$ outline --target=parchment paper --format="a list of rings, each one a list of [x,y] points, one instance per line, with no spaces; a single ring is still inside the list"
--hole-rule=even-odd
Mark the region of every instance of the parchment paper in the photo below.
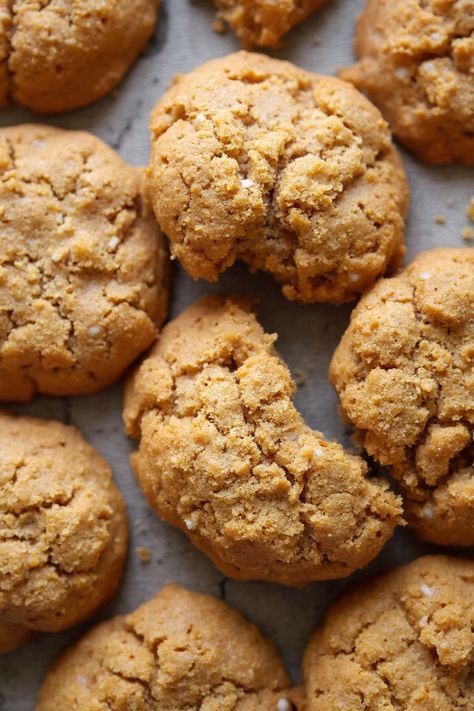
[[[100,615],[101,619],[131,610],[154,595],[168,581],[173,580],[192,589],[222,597],[245,614],[275,640],[294,678],[298,682],[301,657],[307,638],[329,604],[351,580],[314,584],[302,589],[289,589],[270,584],[237,582],[223,578],[208,559],[191,545],[183,534],[161,523],[147,506],[129,466],[129,454],[133,446],[123,434],[121,416],[122,384],[94,396],[57,399],[37,398],[31,405],[12,407],[17,411],[72,422],[110,462],[117,482],[127,500],[131,527],[131,536],[126,574],[117,597]],[[237,50],[240,46],[232,34],[218,35],[211,28],[214,12],[211,0],[164,0],[159,25],[150,46],[114,94],[86,109],[42,121],[66,128],[88,130],[104,139],[132,164],[147,164],[149,147],[148,114],[175,74],[188,71],[209,59]],[[301,306],[285,301],[273,279],[262,275],[251,276],[244,267],[236,267],[224,275],[218,284],[196,283],[176,267],[171,313],[171,318],[201,295],[210,292],[250,294],[259,300],[258,315],[266,330],[279,332],[278,349],[293,371],[300,370],[306,383],[298,390],[296,402],[309,424],[351,447],[350,431],[339,419],[336,397],[327,379],[327,368],[332,353],[348,321],[351,307]],[[422,165],[403,152],[412,190],[412,205],[407,231],[408,259],[424,249],[444,245],[462,246],[461,230],[469,223],[464,211],[474,191],[473,169],[456,167],[433,168]],[[291,33],[280,51],[271,54],[292,61],[308,69],[330,74],[353,59],[351,43],[356,15],[362,8],[364,0],[329,0],[328,5]],[[50,662],[92,623],[88,623],[60,635],[44,635],[15,653],[0,658],[0,711],[33,711],[38,688]],[[408,531],[400,530],[373,564],[351,578],[365,576],[409,560],[435,547],[419,545]],[[42,120],[25,111],[11,108],[0,112],[0,125]],[[151,562],[144,566],[135,551],[139,545],[152,550]],[[438,226],[433,218],[444,213],[447,224]]]

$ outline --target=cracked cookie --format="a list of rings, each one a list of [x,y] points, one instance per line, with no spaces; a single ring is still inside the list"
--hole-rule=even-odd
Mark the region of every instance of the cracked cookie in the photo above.
[[[29,400],[38,392],[52,395],[83,394],[94,392],[116,381],[135,358],[154,341],[157,328],[166,316],[168,260],[162,238],[142,187],[142,172],[125,164],[114,151],[92,135],[35,125],[0,129],[0,400]]]
[[[421,159],[432,164],[448,163],[457,160],[469,165],[474,165],[474,0],[369,0],[359,19],[355,43],[355,48],[360,61],[353,66],[341,72],[341,76],[363,90],[380,109],[400,142]]]
[[[473,668],[474,646],[474,565],[473,561],[439,556],[425,556],[366,583],[355,586],[329,609],[325,621],[312,638],[304,654],[303,670],[306,692],[304,711],[430,711],[471,711],[474,707],[474,679]]]
[[[357,426],[365,449],[391,472],[400,484],[405,498],[403,513],[420,538],[443,545],[474,545],[474,471],[473,467],[474,397],[474,250],[445,248],[420,254],[406,270],[394,278],[381,280],[360,302],[352,314],[351,323],[335,353],[330,368],[330,377],[339,395],[343,412]]]
[[[288,370],[274,350],[275,335],[266,334],[244,303],[212,297],[199,301],[166,326],[155,346],[129,380],[126,391],[124,417],[128,434],[140,440],[139,451],[132,456],[132,464],[145,495],[163,520],[181,529],[228,576],[239,579],[259,579],[294,585],[345,576],[374,558],[392,534],[401,517],[399,499],[389,491],[385,482],[367,478],[367,466],[361,458],[347,454],[339,443],[325,441],[322,434],[307,427],[292,401],[295,387]]]
[[[272,643],[264,639],[256,627],[250,624],[236,611],[217,599],[187,591],[174,585],[167,585],[156,597],[125,617],[117,617],[94,628],[60,658],[50,671],[40,693],[36,711],[56,711],[60,709],[93,709],[99,711],[199,711],[277,711],[285,699],[289,681],[280,659]]]
[[[121,576],[126,550],[127,526],[124,502],[113,481],[109,465],[82,437],[76,429],[56,422],[0,413],[0,653],[8,651],[26,641],[33,632],[56,632],[70,627],[95,613],[115,592]]]
[[[118,84],[144,47],[155,26],[159,0],[53,0],[3,0],[0,9],[0,106],[14,102],[39,113],[52,113],[69,111],[86,105],[102,97]]]
[[[164,231],[170,239],[173,253],[192,277],[214,281],[237,260],[245,261],[252,271],[263,270],[272,274],[282,285],[286,298],[304,302],[326,301],[338,303],[355,298],[389,268],[399,263],[404,252],[403,234],[408,195],[406,179],[386,125],[378,111],[354,88],[338,79],[309,73],[291,64],[256,54],[241,52],[211,62],[178,79],[156,106],[151,117],[152,150],[149,174],[154,211]]]
[[[256,45],[271,47],[278,47],[281,38],[292,28],[301,22],[313,12],[322,6],[325,0],[215,0],[219,18],[229,25],[246,48],[251,48]]]

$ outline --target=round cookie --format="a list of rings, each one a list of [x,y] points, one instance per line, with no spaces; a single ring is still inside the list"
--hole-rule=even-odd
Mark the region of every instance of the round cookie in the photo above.
[[[14,2],[3,2],[0,12],[0,106],[13,101],[36,112],[49,113],[69,111],[86,105],[102,97],[117,85],[144,47],[154,29],[159,0],[51,0],[47,3],[36,0],[14,0]]]
[[[312,74],[291,64],[252,53],[240,52],[211,62],[178,79],[154,109],[151,120],[152,140],[150,175],[153,208],[162,228],[171,240],[172,251],[192,277],[214,281],[239,258],[252,269],[270,272],[283,286],[283,293],[290,299],[306,302],[325,301],[338,303],[353,299],[389,268],[399,263],[404,251],[403,232],[408,193],[405,176],[386,125],[378,111],[361,94],[339,79]]]
[[[114,151],[90,134],[32,125],[0,129],[0,227],[2,234],[0,250],[0,400],[29,400],[36,392],[57,395],[91,393],[113,383],[139,354],[154,341],[157,328],[166,315],[168,261],[162,238],[142,187],[142,172],[125,164]]]
[[[419,255],[406,270],[394,278],[381,280],[361,301],[353,313],[350,325],[335,353],[330,368],[330,377],[339,395],[343,412],[358,427],[365,449],[391,472],[399,482],[405,498],[404,516],[420,538],[439,544],[454,545],[474,545],[474,444],[474,251],[467,249],[437,249]]]
[[[347,454],[339,443],[325,441],[322,434],[307,427],[291,400],[295,390],[289,371],[273,349],[274,336],[265,333],[245,304],[211,297],[196,303],[165,327],[157,343],[130,380],[126,392],[124,417],[128,433],[140,440],[139,451],[131,457],[133,466],[147,499],[165,521],[181,529],[228,576],[239,579],[259,579],[294,585],[345,576],[374,558],[392,534],[400,518],[400,502],[383,481],[367,478],[367,466],[361,458]]]
[[[113,481],[109,466],[75,429],[56,422],[0,413],[0,449],[2,454],[0,465],[0,652],[8,651],[27,640],[33,631],[54,632],[66,629],[90,616],[114,594],[120,580],[126,551],[127,525],[124,502]]]
[[[245,47],[250,48],[256,45],[271,47],[278,47],[281,38],[293,27],[302,21],[321,6],[327,0],[214,0],[219,12],[219,17],[230,26]]]
[[[400,142],[421,159],[432,164],[442,164],[457,160],[469,165],[474,165],[474,0],[369,0],[358,22],[355,47],[360,62],[341,72],[341,76],[363,90],[380,109]]]
[[[303,670],[306,693],[305,711],[402,711],[471,711],[474,707],[474,680],[472,659],[474,655],[474,565],[473,561],[439,556],[426,556],[361,585],[355,586],[329,609],[325,621],[312,638],[304,654]]]
[[[169,584],[156,597],[125,617],[117,617],[94,628],[58,660],[47,676],[40,693],[36,711],[56,711],[60,709],[92,709],[114,711],[200,711],[277,711],[279,701],[285,699],[289,681],[275,647],[237,612],[214,598],[190,592]]]

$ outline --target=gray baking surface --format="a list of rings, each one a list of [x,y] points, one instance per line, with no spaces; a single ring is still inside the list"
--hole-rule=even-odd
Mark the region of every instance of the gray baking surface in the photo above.
[[[129,454],[134,445],[123,435],[121,418],[122,384],[118,385],[94,396],[57,399],[37,398],[32,404],[11,409],[73,423],[108,460],[127,502],[131,529],[128,563],[123,583],[113,602],[100,615],[101,619],[129,611],[155,594],[168,581],[173,580],[192,589],[220,597],[237,608],[275,640],[295,681],[299,679],[300,658],[309,635],[332,600],[348,585],[349,579],[315,584],[296,590],[270,584],[228,580],[179,532],[163,524],[147,506],[129,466]],[[188,71],[207,60],[239,49],[233,34],[218,35],[210,28],[214,15],[211,0],[164,0],[157,31],[146,52],[113,95],[92,106],[67,115],[48,117],[42,121],[66,128],[88,130],[104,139],[132,164],[146,164],[149,150],[148,114],[175,74]],[[170,316],[174,317],[201,295],[209,292],[250,294],[257,299],[257,313],[266,330],[279,333],[278,349],[292,370],[302,372],[305,384],[297,390],[296,403],[311,426],[351,447],[350,431],[339,419],[336,397],[326,377],[331,354],[348,322],[351,307],[301,306],[284,300],[276,283],[264,275],[251,275],[240,265],[226,273],[216,285],[193,281],[176,268]],[[457,167],[433,168],[420,164],[403,152],[412,190],[412,203],[407,232],[408,259],[423,250],[442,245],[463,246],[461,231],[468,223],[465,210],[474,190],[473,169]],[[275,56],[290,60],[310,70],[331,74],[353,59],[351,43],[356,15],[363,7],[363,0],[330,0],[327,6],[293,31]],[[0,658],[0,711],[33,711],[38,688],[50,662],[92,623],[88,623],[60,635],[45,635],[15,653]],[[409,560],[436,547],[418,544],[409,532],[401,529],[373,564],[353,577],[366,576]],[[1,111],[1,125],[42,120],[27,112],[13,108]],[[151,563],[144,565],[139,559],[135,548],[145,546],[152,551]],[[436,215],[446,216],[446,225],[435,224]]]

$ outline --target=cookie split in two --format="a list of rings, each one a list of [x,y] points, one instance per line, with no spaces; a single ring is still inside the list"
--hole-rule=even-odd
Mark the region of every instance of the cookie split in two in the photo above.
[[[474,165],[474,0],[369,0],[358,22],[355,45],[359,61],[353,66],[342,71],[341,76],[361,89],[378,106],[389,123],[395,136],[418,157],[431,164],[440,164],[458,161],[470,165]]]
[[[209,297],[198,302],[165,327],[160,338],[127,383],[124,417],[128,433],[139,440],[139,451],[131,457],[133,467],[148,501],[165,521],[181,529],[227,575],[235,578],[269,580],[289,585],[303,585],[312,581],[342,577],[369,563],[377,555],[400,521],[400,502],[384,482],[368,477],[367,464],[359,457],[348,454],[341,445],[325,440],[322,434],[308,427],[292,402],[295,387],[288,370],[273,348],[275,335],[266,334],[244,302]]]
[[[113,481],[110,468],[105,460],[86,442],[75,428],[56,422],[0,413],[0,653],[7,652],[24,643],[36,632],[57,632],[70,627],[91,616],[112,597],[120,581],[126,552],[127,526],[124,502]]]
[[[256,54],[241,52],[209,62],[177,80],[156,106],[151,117],[152,149],[149,173],[153,206],[160,225],[171,241],[172,250],[190,276],[214,281],[238,259],[246,263],[252,271],[263,270],[273,275],[281,284],[285,296],[295,301],[341,303],[355,298],[385,272],[399,264],[404,253],[404,219],[409,198],[405,175],[387,126],[378,110],[360,93],[342,80],[310,73],[291,64]]]
[[[474,269],[474,252],[469,249],[440,248],[421,254],[399,276],[381,280],[362,299],[352,314],[351,322],[332,359],[330,377],[338,393],[344,413],[358,429],[365,449],[384,466],[400,484],[404,498],[404,515],[420,538],[442,545],[470,546],[474,545]]]
[[[127,616],[115,618],[92,629],[52,667],[41,689],[36,711],[57,711],[61,709],[95,709],[147,711],[187,711],[192,709],[229,710],[240,708],[250,711],[277,711],[288,696],[289,680],[274,646],[237,612],[219,600],[187,591],[174,585],[168,585],[154,598]]]
[[[114,151],[89,133],[66,131],[36,124],[0,129],[0,400],[29,400],[37,393],[53,395],[84,394],[94,392],[118,380],[133,360],[154,341],[158,327],[165,318],[168,298],[168,257],[144,188],[142,170],[125,164]]]

